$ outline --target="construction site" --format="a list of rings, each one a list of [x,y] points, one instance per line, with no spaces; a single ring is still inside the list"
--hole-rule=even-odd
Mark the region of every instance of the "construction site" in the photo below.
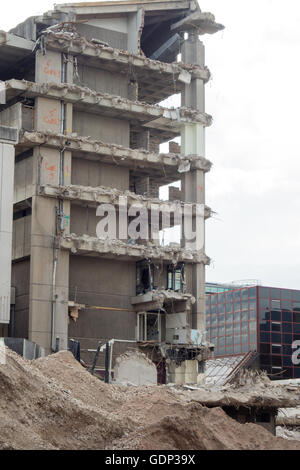
[[[206,64],[204,41],[225,28],[211,13],[202,11],[196,0],[123,0],[115,1],[59,4],[41,16],[32,16],[9,31],[0,31],[0,257],[2,266],[0,280],[0,449],[36,449],[235,450],[300,449],[300,383],[273,383],[258,368],[251,354],[225,372],[221,381],[207,380],[214,349],[206,330],[205,303],[205,270],[211,261],[205,250],[205,224],[214,211],[206,205],[205,179],[212,166],[205,149],[205,132],[213,117],[206,113],[205,88],[212,75]],[[167,241],[163,231],[176,228],[180,235],[178,243]],[[160,190],[167,187],[168,199],[163,201]],[[174,95],[179,96],[181,106],[174,107]]]

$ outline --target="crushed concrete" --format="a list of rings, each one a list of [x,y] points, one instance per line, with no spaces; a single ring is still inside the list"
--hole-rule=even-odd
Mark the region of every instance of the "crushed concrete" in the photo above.
[[[195,392],[165,386],[137,387],[106,385],[88,373],[73,357],[68,351],[31,362],[25,360],[11,351],[7,350],[7,364],[0,367],[0,449],[127,449],[176,450],[220,450],[225,449],[248,450],[280,450],[300,450],[300,442],[277,438],[260,426],[253,424],[240,424],[228,417],[221,408],[207,408],[198,400]],[[291,402],[300,398],[294,396],[295,392],[287,392],[285,399],[280,401],[282,406],[289,395]],[[268,393],[266,388],[263,384],[260,393]],[[269,386],[269,394],[271,398],[273,386]]]

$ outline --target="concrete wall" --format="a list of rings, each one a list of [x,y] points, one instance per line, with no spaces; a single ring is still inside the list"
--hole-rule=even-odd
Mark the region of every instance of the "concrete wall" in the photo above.
[[[14,337],[21,338],[28,338],[29,322],[29,290],[30,268],[30,260],[29,259],[13,263],[12,268],[12,286],[16,286],[16,298],[14,318],[15,318],[14,325]]]
[[[69,298],[79,303],[98,308],[90,308],[79,312],[79,318],[76,323],[72,319],[69,324],[69,337],[80,340],[82,348],[91,348],[96,347],[98,340],[121,339],[135,340],[136,314],[132,310],[131,299],[135,294],[135,282],[136,272],[134,263],[103,259],[77,256],[71,255],[69,279],[70,291]],[[114,348],[114,355],[122,352],[117,344]],[[115,309],[121,308],[125,310],[106,310],[98,307],[103,307]],[[123,349],[128,347],[127,343]]]
[[[88,40],[94,39],[98,39],[107,43],[112,47],[125,50],[127,49],[127,34],[116,30],[115,31],[107,29],[101,27],[101,23],[99,23],[99,26],[95,26],[99,20],[92,20],[93,24],[82,24],[77,25],[77,29],[79,33],[83,34]]]
[[[124,191],[129,189],[129,169],[124,167],[124,168],[114,166],[95,161],[84,160],[76,158],[72,158],[72,171],[71,182],[75,185],[81,185],[93,187],[105,186],[118,189]]]
[[[73,131],[80,136],[89,136],[96,140],[101,140],[106,143],[118,144],[128,148],[129,146],[129,122],[125,120],[114,119],[84,112],[81,112],[74,110]]]
[[[14,203],[20,202],[25,200],[29,198],[34,194],[33,176],[33,156],[29,156],[21,160],[17,161],[15,165],[14,186]]]
[[[126,76],[100,69],[99,69],[81,64],[79,64],[78,69],[78,77],[75,77],[74,82],[75,83],[81,86],[85,86],[89,88],[98,92],[121,96],[121,97],[128,98],[128,80]]]
[[[19,218],[13,221],[13,227],[12,250],[12,259],[15,260],[20,259],[26,257],[30,255],[31,243],[31,227],[32,219],[31,215]]]

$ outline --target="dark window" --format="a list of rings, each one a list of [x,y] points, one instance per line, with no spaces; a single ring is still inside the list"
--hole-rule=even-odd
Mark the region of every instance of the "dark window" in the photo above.
[[[277,355],[281,355],[282,351],[282,349],[281,345],[272,345],[272,354]]]
[[[282,311],[282,321],[285,322],[291,322],[292,320],[292,316],[291,312],[286,311]]]
[[[276,323],[272,322],[271,327],[272,332],[281,332],[281,323]]]
[[[270,352],[270,345],[268,344],[261,344],[260,347],[260,352],[263,354],[269,354]]]
[[[286,367],[291,367],[293,365],[292,362],[292,356],[283,356],[283,366]]]
[[[271,338],[270,337],[270,333],[261,332],[260,335],[260,341],[266,343],[270,343]]]
[[[271,319],[275,321],[281,321],[281,312],[279,311],[272,310],[271,313]]]
[[[283,334],[283,343],[289,345],[293,344],[292,343],[292,335],[290,334]]]
[[[287,356],[290,356],[291,357],[293,353],[291,346],[287,345],[283,345],[283,354]]]
[[[282,331],[285,333],[292,333],[292,323],[282,323]]]
[[[293,322],[298,323],[300,323],[300,313],[298,313],[294,312],[293,315]]]
[[[271,364],[271,357],[268,355],[261,355],[260,358],[260,362],[262,366],[270,366]]]
[[[276,333],[272,333],[271,336],[272,343],[281,343],[281,334]]]
[[[282,358],[279,356],[272,356],[272,366],[276,366],[276,367],[280,366],[281,368],[282,364]]]
[[[295,367],[294,370],[294,378],[300,378],[300,367]]]
[[[263,322],[265,323],[261,323],[260,326],[260,330],[263,331],[270,331],[270,322]]]
[[[294,324],[293,327],[294,333],[300,334],[300,324]]]

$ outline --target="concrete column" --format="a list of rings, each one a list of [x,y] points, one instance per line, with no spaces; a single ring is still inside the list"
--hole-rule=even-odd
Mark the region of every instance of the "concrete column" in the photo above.
[[[10,307],[11,285],[11,271],[12,249],[13,194],[14,189],[14,163],[15,157],[14,145],[5,143],[0,141],[0,261],[1,265],[0,274],[0,324],[9,324],[10,320]]]
[[[196,264],[188,268],[189,272],[187,277],[189,280],[189,289],[196,299],[192,312],[193,322],[192,320],[193,327],[201,332],[205,331],[205,266],[202,264]],[[182,196],[184,202],[201,204],[205,204],[205,172],[198,170],[194,170],[183,174],[182,181]],[[183,155],[192,155],[205,156],[205,127],[201,124],[187,124],[182,127],[181,138],[182,142],[181,145]],[[182,105],[205,113],[205,84],[203,80],[199,79],[193,79],[190,85],[186,85],[182,94]],[[205,55],[204,46],[197,34],[189,33],[189,39],[183,42],[182,47],[182,62],[190,64],[197,64],[204,68],[205,64]],[[200,229],[205,240],[205,221],[203,216],[203,225]],[[183,244],[187,247],[193,248],[193,244],[183,240]]]
[[[68,313],[69,279],[69,253],[60,251],[56,243],[56,236],[63,232],[68,232],[70,225],[70,202],[48,198],[38,195],[38,186],[44,184],[67,185],[71,183],[71,153],[67,151],[41,147],[34,149],[33,160],[33,182],[37,189],[36,194],[32,200],[30,284],[29,319],[29,339],[41,345],[49,354],[55,347],[56,336],[60,338],[60,349],[67,349],[68,343]],[[72,133],[72,106],[61,101],[45,98],[37,98],[35,104],[35,130],[42,132],[49,131],[56,133]],[[49,51],[44,57],[39,50],[36,56],[36,79],[37,83],[54,82],[73,82],[73,67],[72,62],[65,54]]]

